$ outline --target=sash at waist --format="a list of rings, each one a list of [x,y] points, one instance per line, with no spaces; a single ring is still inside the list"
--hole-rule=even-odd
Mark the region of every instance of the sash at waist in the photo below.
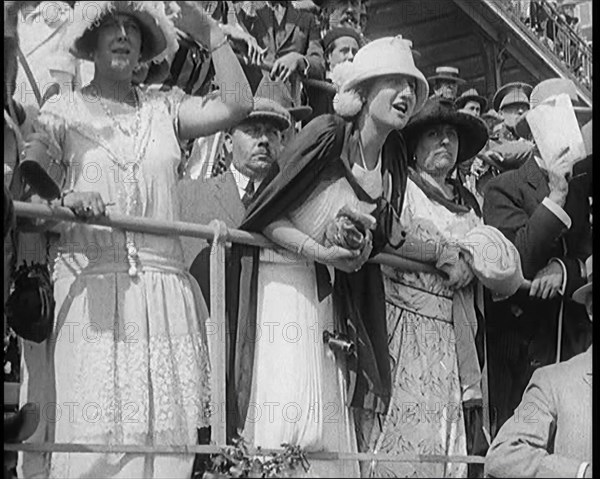
[[[449,297],[442,294],[438,294],[415,286],[393,281],[387,276],[384,281],[386,301],[399,308],[413,312],[419,315],[446,322],[453,323],[452,309],[453,303],[453,297]]]
[[[95,259],[83,253],[63,252],[58,254],[55,263],[54,272],[55,280],[65,276],[82,275],[97,275],[115,273],[123,273],[128,274],[130,266],[126,254],[121,254],[120,256],[100,255]],[[138,273],[151,272],[158,272],[176,274],[187,274],[187,269],[184,263],[175,259],[160,255],[155,252],[142,250],[138,252],[136,264]]]

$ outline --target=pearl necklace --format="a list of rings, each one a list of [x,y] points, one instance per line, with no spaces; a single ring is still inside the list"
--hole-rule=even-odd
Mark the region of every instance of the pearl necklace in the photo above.
[[[136,87],[133,88],[135,103],[136,118],[134,126],[133,132],[127,128],[123,127],[119,121],[118,122],[116,118],[101,96],[99,96],[99,102],[106,114],[109,118],[125,136],[136,138],[139,134],[140,127],[141,123],[140,104],[138,94]]]
[[[136,87],[133,88],[135,104],[136,117],[133,132],[123,127],[105,103],[101,97],[99,97],[99,102],[107,116],[126,137],[133,137],[133,149],[137,154],[135,160],[130,164],[133,169],[145,155],[146,148],[140,148],[139,142],[142,140],[140,131],[141,127],[141,109],[140,105],[139,94]],[[125,230],[126,250],[126,255],[129,267],[128,273],[131,278],[137,278],[139,270],[138,266],[139,260],[138,249],[135,240],[135,233]],[[140,191],[136,192],[129,191],[127,195],[126,206],[126,214],[133,214],[133,200],[132,196],[138,196]],[[139,187],[136,181],[131,185],[125,181],[125,189],[131,187],[135,189]],[[119,162],[119,168],[128,167]]]

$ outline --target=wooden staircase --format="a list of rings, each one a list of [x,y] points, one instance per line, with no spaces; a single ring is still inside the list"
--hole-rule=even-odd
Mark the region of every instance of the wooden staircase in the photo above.
[[[365,35],[371,39],[392,35],[400,35],[411,40],[414,47],[422,56],[415,61],[426,76],[432,75],[436,66],[447,65],[460,68],[461,77],[468,81],[464,88],[474,87],[490,99],[500,85],[514,81],[524,81],[534,85],[545,79],[559,76],[571,79],[576,83],[580,99],[591,106],[592,98],[591,89],[582,84],[561,59],[546,45],[510,10],[508,0],[370,0],[368,4],[368,20]],[[589,67],[591,73],[591,48],[589,52]]]

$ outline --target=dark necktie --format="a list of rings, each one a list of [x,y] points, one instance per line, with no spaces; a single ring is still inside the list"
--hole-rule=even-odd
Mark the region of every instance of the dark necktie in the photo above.
[[[253,181],[250,181],[245,189],[245,193],[243,197],[242,196],[242,200],[243,206],[247,208],[251,201],[255,192],[255,186]]]

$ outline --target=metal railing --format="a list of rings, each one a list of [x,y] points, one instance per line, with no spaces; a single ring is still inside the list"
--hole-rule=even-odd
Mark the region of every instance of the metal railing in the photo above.
[[[506,10],[526,28],[532,30],[546,49],[558,58],[571,73],[591,92],[592,88],[593,58],[592,48],[586,42],[565,20],[559,11],[550,3],[546,0],[531,1],[529,6],[530,12],[523,12],[521,2],[509,0],[495,0],[494,2]]]
[[[68,208],[33,203],[14,202],[16,215],[24,218],[73,222],[106,226],[144,233],[195,237],[211,241],[212,247],[210,259],[210,301],[211,321],[220,331],[225,331],[226,318],[225,314],[225,251],[228,241],[278,250],[282,249],[269,241],[262,235],[234,229],[228,229],[222,221],[214,220],[208,225],[204,225],[177,221],[173,222],[113,214],[108,217],[91,220],[85,220],[78,217]],[[192,445],[168,446],[43,443],[4,444],[4,451],[55,452],[154,454],[218,454],[226,445],[226,423],[218,413],[211,416],[212,445]],[[357,453],[343,452],[313,452],[305,454],[308,458],[331,460],[357,461],[409,462],[449,463],[454,462],[474,464],[484,464],[484,458],[480,456],[464,455],[447,456],[441,455]],[[213,404],[222,405],[226,403],[225,386],[226,352],[224,347],[211,347],[209,338],[209,350],[212,369],[211,380],[211,392]],[[392,266],[408,271],[419,271],[436,272],[435,268],[429,265],[391,254],[380,254],[369,261]],[[280,449],[261,449],[260,453],[280,452]],[[529,286],[526,282],[523,287]]]

